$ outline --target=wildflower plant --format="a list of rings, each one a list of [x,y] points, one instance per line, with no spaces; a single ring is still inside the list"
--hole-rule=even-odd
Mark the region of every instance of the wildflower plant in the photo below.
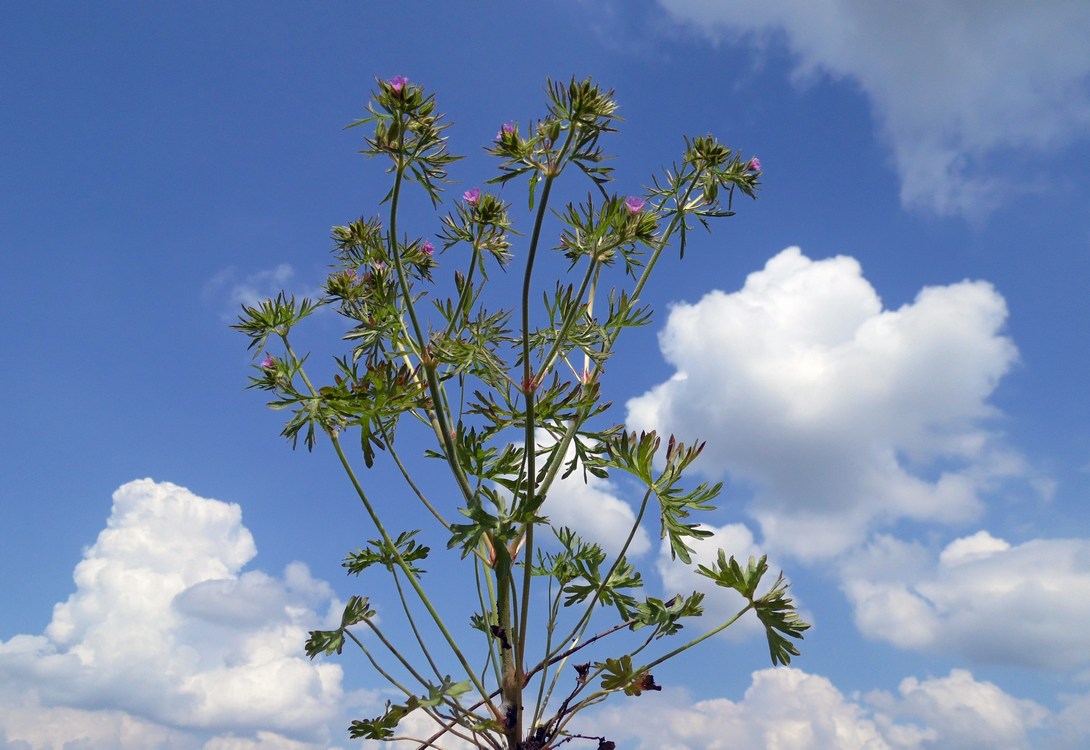
[[[350,737],[415,743],[419,748],[441,748],[455,736],[474,746],[499,750],[542,750],[580,739],[608,750],[613,742],[573,723],[576,715],[616,694],[632,696],[661,689],[652,675],[657,666],[724,630],[752,609],[764,627],[772,663],[788,665],[807,626],[798,616],[782,574],[769,585],[765,558],[741,563],[721,549],[715,562],[695,571],[743,597],[745,604],[733,617],[685,638],[685,622],[703,615],[703,593],[692,592],[663,599],[639,595],[644,579],[627,555],[641,524],[653,514],[673,557],[691,565],[692,543],[710,534],[694,517],[711,508],[720,484],[687,484],[683,476],[704,446],[649,432],[636,434],[610,422],[600,389],[605,368],[623,332],[651,321],[641,296],[669,246],[683,256],[689,229],[732,214],[735,192],[753,198],[761,177],[760,162],[731,150],[710,136],[685,139],[683,157],[639,192],[610,193],[611,170],[601,143],[618,121],[614,96],[588,80],[548,84],[546,114],[535,123],[504,123],[486,150],[500,165],[491,187],[466,189],[423,238],[403,229],[404,191],[419,189],[439,211],[452,162],[434,96],[401,76],[377,83],[366,116],[349,127],[366,127],[364,155],[385,160],[392,181],[380,217],[359,219],[332,229],[334,263],[319,300],[299,299],[283,294],[243,310],[236,328],[248,336],[258,364],[250,386],[273,394],[269,407],[288,412],[282,435],[311,449],[326,435],[378,536],[342,561],[349,574],[387,573],[397,589],[400,623],[391,612],[380,622],[368,597],[351,596],[337,629],[312,631],[304,649],[311,658],[338,653],[351,642],[399,696],[376,717],[351,722]],[[619,553],[610,557],[597,542],[550,521],[548,495],[561,479],[628,475],[641,493],[635,520]],[[292,343],[296,325],[323,306],[346,318],[348,352],[333,359],[332,377],[322,385]],[[407,530],[390,527],[390,508],[374,496],[364,473],[382,460],[397,468],[427,527]],[[460,612],[433,596],[445,583],[426,570],[432,537],[447,546],[478,593]],[[521,272],[521,288],[512,307],[487,308],[497,270]],[[444,465],[450,486],[439,495],[413,476],[413,459]],[[517,233],[503,191],[525,183],[529,227]],[[561,179],[589,181],[585,200],[552,206]],[[432,444],[421,451],[398,441],[399,425],[408,420],[422,425]],[[540,282],[541,256],[551,248],[566,261],[560,279]],[[411,737],[403,718],[421,711],[434,722],[434,731]],[[462,258],[444,288],[438,257]],[[555,244],[545,240],[546,224],[559,230]]]

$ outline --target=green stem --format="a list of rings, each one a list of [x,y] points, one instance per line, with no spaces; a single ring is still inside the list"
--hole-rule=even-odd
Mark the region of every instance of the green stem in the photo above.
[[[601,639],[618,631],[631,626],[635,621],[626,621],[596,635],[581,644],[574,646],[563,653],[547,660],[543,660],[526,674],[526,679],[531,679],[540,671],[567,658],[586,647]],[[442,736],[454,724],[450,724],[429,738],[428,743],[433,742]],[[486,704],[483,699],[468,707],[467,712],[472,712]],[[501,695],[501,689],[496,689],[487,698],[493,698]]]
[[[408,698],[414,697],[414,693],[403,685],[385,670],[381,666],[370,652],[363,644],[351,631],[345,630],[346,635],[355,642],[376,671]],[[453,728],[457,725],[457,721],[448,722],[433,709],[425,707],[423,711],[438,724],[445,725],[450,733],[468,742],[473,741],[462,732]],[[455,703],[454,707],[460,709]],[[432,745],[428,743],[425,747]]]
[[[691,648],[724,630],[732,625],[736,622],[747,612],[755,606],[751,601],[742,609],[731,618],[719,626],[709,631],[687,643],[660,657],[640,667],[639,672],[647,671],[664,662]]]
[[[441,524],[445,528],[449,530],[450,525],[442,516],[433,505],[429,502],[415,483],[400,459],[384,426],[380,426],[380,432],[391,456],[402,475],[412,491],[427,509]]]
[[[502,723],[509,750],[516,750],[521,741],[521,703],[522,683],[514,648],[514,631],[512,627],[512,577],[510,553],[505,544],[497,543],[494,551],[496,558],[494,567],[496,575],[497,599],[497,623],[499,630],[501,661],[501,687],[503,702]]]
[[[526,460],[526,472],[522,508],[531,514],[535,514],[536,454],[534,433],[535,429],[535,392],[538,385],[534,378],[530,347],[530,296],[533,270],[551,189],[559,169],[546,174],[530,240],[524,275],[522,293],[522,324],[523,390],[525,398],[525,421],[524,452]],[[523,674],[526,634],[529,618],[532,560],[534,549],[534,523],[528,521],[525,528],[525,552],[519,630],[514,644],[514,673],[520,696],[525,678]],[[515,723],[520,737],[522,726],[522,707],[516,702],[517,718]],[[569,130],[567,141],[559,154],[565,154],[572,137],[574,129]],[[503,582],[497,577],[497,585],[502,593]]]
[[[652,488],[649,487],[643,496],[638,513],[623,546],[615,558],[606,576],[603,577],[601,583],[592,596],[582,616],[566,639],[561,643],[567,643],[582,637],[589,625],[592,613],[605,587],[623,559],[639,529],[652,493]]]
[[[676,201],[677,211],[650,256],[634,288],[630,298],[630,304],[634,306],[639,301],[639,297],[662,253],[669,244],[672,237],[685,222],[685,213],[683,209],[696,186],[703,171],[697,168],[691,176],[685,194]],[[564,434],[558,442],[558,449],[552,454],[539,487],[540,492],[546,494],[564,461],[564,454],[586,416],[590,407],[588,404],[571,423]],[[615,343],[621,329],[616,327],[607,337],[603,347],[603,354],[608,355]],[[601,374],[602,365],[598,365],[587,379],[586,387]]]
[[[562,322],[561,326],[558,330],[552,346],[544,359],[535,379],[536,382],[543,382],[559,355],[560,350],[572,326],[583,310],[578,304],[573,307],[570,313]],[[582,300],[584,295],[600,267],[598,263],[592,260],[589,264],[578,291],[573,299]]]
[[[451,335],[460,318],[464,315],[468,316],[468,309],[462,310],[469,306],[473,279],[476,272],[480,256],[480,249],[475,243],[472,248],[469,271],[465,280],[465,285],[462,292],[459,297],[458,303],[446,328],[443,333],[443,337],[445,338]]]
[[[411,664],[385,636],[377,625],[369,618],[363,621],[375,634],[386,648],[398,661],[407,672],[423,687],[427,688],[429,684],[427,680],[414,669]]]
[[[441,681],[443,676],[434,661],[417,627],[404,593],[399,577],[395,571],[391,570],[391,574],[393,578],[402,606],[411,630],[424,656],[436,677]],[[377,634],[377,628],[375,628]]]
[[[489,613],[496,611],[496,600],[493,583],[489,566],[487,560],[482,554],[474,562],[474,568],[477,590],[482,617],[487,625]],[[487,659],[482,675],[490,664],[497,684],[502,684],[502,679],[500,672],[500,660],[496,655],[495,638],[486,633]],[[487,590],[487,602],[481,584],[482,571],[485,579],[485,586]]]
[[[550,576],[548,582],[548,589],[547,598],[551,603],[549,611],[549,621],[546,628],[545,654],[549,654],[552,650],[553,637],[559,610],[561,591],[554,597],[553,592],[554,579]],[[531,729],[536,727],[544,708],[551,696],[552,690],[555,685],[555,676],[547,695],[545,689],[548,676],[548,665],[542,671],[537,697],[535,703],[535,708],[530,725]]]
[[[416,341],[417,353],[424,367],[432,402],[430,413],[434,428],[444,448],[444,452],[455,479],[467,502],[473,499],[473,491],[456,457],[451,429],[445,409],[445,400],[434,365],[427,353],[427,343],[415,309],[401,257],[400,248],[397,241],[397,217],[401,186],[404,179],[404,165],[398,161],[391,197],[389,228],[387,239],[388,252],[394,262],[404,306],[409,315]],[[404,148],[404,127],[399,147]]]
[[[488,692],[477,676],[438,613],[415,575],[397,549],[358,480],[346,456],[337,436],[331,434],[331,440],[337,454],[357,494],[376,528],[380,533],[388,549],[394,552],[397,564],[402,570],[421,602],[425,607],[469,678],[495,715],[495,708],[488,697]]]

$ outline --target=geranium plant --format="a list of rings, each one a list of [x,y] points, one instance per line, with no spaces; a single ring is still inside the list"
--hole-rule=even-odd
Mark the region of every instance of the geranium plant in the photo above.
[[[470,187],[444,212],[443,193],[453,161],[433,95],[401,76],[378,81],[365,117],[349,126],[367,128],[363,153],[385,161],[392,181],[380,214],[333,228],[333,267],[319,299],[296,299],[284,293],[244,310],[237,325],[260,359],[250,386],[272,393],[271,407],[289,412],[283,435],[311,449],[326,435],[378,536],[343,559],[349,574],[386,573],[394,582],[399,602],[380,619],[368,597],[351,596],[336,630],[314,630],[304,648],[310,657],[340,653],[348,642],[359,648],[397,696],[377,717],[352,721],[350,737],[413,742],[422,748],[443,747],[455,736],[476,747],[539,750],[582,739],[612,749],[612,741],[573,721],[581,712],[615,694],[630,696],[661,689],[652,675],[656,666],[723,631],[751,609],[763,625],[773,664],[789,664],[804,630],[782,575],[768,584],[765,558],[740,563],[724,551],[696,572],[745,598],[739,613],[685,638],[684,621],[702,616],[703,593],[689,592],[662,599],[639,595],[644,580],[627,554],[641,524],[653,515],[672,556],[691,565],[692,542],[710,535],[693,517],[711,508],[721,485],[687,485],[682,477],[704,445],[650,433],[633,434],[611,421],[600,391],[606,365],[624,331],[651,321],[642,293],[671,245],[683,256],[687,230],[730,214],[735,193],[755,197],[761,166],[708,136],[685,139],[683,157],[640,191],[609,192],[611,175],[601,143],[617,122],[614,96],[588,80],[547,84],[547,110],[538,122],[503,124],[486,150],[499,164],[490,188]],[[550,520],[549,494],[559,482],[625,474],[640,491],[635,520],[618,555]],[[324,306],[347,319],[346,352],[333,359],[331,378],[320,383],[292,344],[296,324]],[[371,496],[364,472],[382,460],[396,467],[425,524],[421,529],[392,529],[384,503]],[[408,230],[403,197],[412,189],[423,191],[438,214],[434,225]],[[463,575],[478,594],[462,607],[434,596],[450,575]],[[561,179],[588,180],[586,199],[553,207]],[[518,233],[505,191],[526,185],[527,227]],[[504,308],[496,271],[521,272],[521,289]],[[435,538],[461,566],[426,573]],[[436,495],[433,469],[424,482],[413,476],[425,460],[445,467],[448,487]],[[543,253],[563,255],[561,278],[539,279]],[[397,439],[406,418],[423,426],[431,445]],[[423,736],[410,736],[403,718],[422,711],[435,725]],[[455,258],[453,274],[443,273],[439,259]]]

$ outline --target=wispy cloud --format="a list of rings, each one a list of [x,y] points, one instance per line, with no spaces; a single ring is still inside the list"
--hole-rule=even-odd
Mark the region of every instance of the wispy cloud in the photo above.
[[[274,297],[282,291],[300,297],[319,298],[322,293],[319,287],[302,283],[296,278],[296,272],[290,264],[282,263],[272,268],[244,273],[232,266],[222,270],[206,282],[202,290],[202,297],[205,303],[219,310],[222,318],[226,320],[234,320],[237,316],[241,306],[254,306],[267,299]]]
[[[875,3],[862,0],[816,3],[805,0],[769,0],[757,3],[740,0],[658,0],[671,16],[712,38],[783,39],[797,61],[794,77],[802,82],[819,74],[854,82],[869,96],[881,134],[888,143],[901,181],[901,201],[906,206],[936,213],[979,218],[1038,183],[1032,159],[1086,135],[1090,108],[1090,4],[1075,2],[1026,3],[929,0],[909,3]]]

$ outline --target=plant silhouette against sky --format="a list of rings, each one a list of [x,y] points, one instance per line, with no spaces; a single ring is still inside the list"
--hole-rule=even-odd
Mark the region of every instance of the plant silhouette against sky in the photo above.
[[[773,664],[789,664],[808,625],[799,618],[782,575],[762,588],[768,568],[765,558],[740,563],[724,551],[697,572],[746,599],[741,611],[671,648],[686,619],[703,615],[703,593],[639,597],[644,578],[626,556],[641,524],[653,512],[673,557],[691,565],[692,542],[711,535],[692,516],[711,507],[721,485],[686,485],[682,476],[704,446],[653,433],[632,433],[608,421],[609,405],[601,398],[602,375],[623,331],[651,321],[641,295],[668,247],[683,257],[690,228],[731,214],[735,192],[755,198],[762,166],[708,136],[685,139],[683,156],[639,195],[610,193],[611,170],[601,144],[617,122],[614,96],[589,80],[547,84],[547,114],[532,124],[503,123],[486,152],[500,161],[492,186],[524,182],[530,217],[527,232],[516,232],[503,194],[473,186],[441,214],[451,155],[433,95],[401,76],[378,82],[366,116],[349,127],[367,127],[364,154],[384,160],[392,180],[380,215],[333,228],[334,264],[319,300],[297,299],[284,293],[244,310],[237,325],[260,360],[250,386],[272,393],[270,407],[289,412],[283,435],[312,449],[321,435],[327,436],[378,536],[342,562],[350,574],[385,569],[396,587],[401,623],[389,611],[380,623],[368,597],[351,596],[336,630],[313,630],[305,648],[311,658],[354,644],[401,697],[372,719],[352,721],[350,736],[439,747],[452,735],[485,749],[540,750],[581,738],[611,749],[613,742],[571,722],[579,713],[618,692],[630,696],[661,689],[652,676],[654,667],[724,630],[752,609],[763,625]],[[627,474],[642,489],[634,522],[617,556],[549,519],[548,494],[562,480]],[[364,471],[380,461],[392,463],[446,545],[464,561],[456,573],[475,583],[477,600],[455,614],[434,598],[441,581],[423,567],[431,552],[419,530],[395,530],[368,489]],[[335,358],[330,381],[319,385],[291,343],[294,326],[324,306],[348,320],[347,352]],[[446,467],[459,506],[432,497],[411,466],[421,447],[396,440],[403,419],[420,422],[434,438],[423,454]],[[422,190],[440,217],[429,238],[407,231],[403,195],[410,189]],[[496,294],[490,273],[511,268],[522,271],[516,307],[486,307]],[[554,208],[552,203],[559,180],[587,180],[586,198]],[[446,288],[439,283],[439,256],[457,247],[464,254]],[[543,252],[560,252],[568,266],[558,279],[540,279]],[[429,715],[435,727],[424,736],[408,736],[402,720],[416,710]],[[545,240],[546,226],[560,228],[554,240]]]

